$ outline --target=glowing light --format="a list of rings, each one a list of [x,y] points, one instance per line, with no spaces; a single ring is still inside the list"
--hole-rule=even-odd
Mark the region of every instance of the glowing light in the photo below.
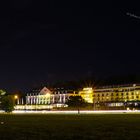
[[[16,99],[18,99],[18,96],[16,95],[13,97]]]
[[[1,125],[5,124],[3,123],[5,122],[1,122]]]
[[[140,16],[134,15],[136,14],[132,14],[128,12],[125,14],[127,15],[134,18],[140,19]]]
[[[80,114],[121,114],[126,113],[131,114],[135,113],[140,114],[140,110],[115,110],[101,111],[103,110],[99,111],[91,111],[87,110],[83,111],[81,109]],[[25,110],[27,111],[17,110],[16,110],[11,113],[17,114],[21,113],[22,114],[26,113],[29,114],[35,114],[33,113],[40,114],[44,113],[49,114],[77,114],[79,113],[75,110],[76,111],[49,111],[45,110],[41,111],[32,111],[34,110],[30,111]]]
[[[129,109],[131,108],[127,107],[127,111],[131,110]]]
[[[87,102],[89,103],[93,103],[93,89],[90,87],[86,87],[88,88],[83,88],[83,90],[81,91],[79,91],[79,95]]]
[[[84,91],[86,91],[89,90],[87,91],[94,90],[90,87],[86,88],[83,88]]]

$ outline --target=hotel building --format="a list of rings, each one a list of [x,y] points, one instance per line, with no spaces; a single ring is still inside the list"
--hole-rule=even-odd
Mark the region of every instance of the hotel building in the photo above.
[[[94,91],[94,100],[95,104],[99,104],[99,105],[101,104],[109,106],[125,106],[123,105],[128,104],[135,103],[136,106],[140,100],[140,84],[130,84],[128,85],[123,85],[111,86],[107,86],[96,88]]]
[[[23,99],[18,99],[16,109],[25,109],[27,110],[34,109],[38,110],[43,109],[51,109],[57,107],[67,107],[66,101],[67,103],[69,96],[73,96],[76,95],[76,92],[72,90],[67,90],[63,88],[55,88],[52,90],[47,89],[49,88],[43,87],[43,89],[39,90],[32,90],[31,92],[27,93],[24,102],[25,100],[25,102],[21,104],[21,101],[23,101]]]
[[[18,104],[16,107],[16,109],[51,109],[57,107],[67,107],[67,104],[66,104],[70,96],[81,96],[87,103],[91,103],[92,104],[96,107],[102,106],[113,107],[122,107],[128,105],[134,104],[134,106],[138,106],[139,105],[140,97],[140,84],[130,84],[128,85],[107,86],[104,86],[96,88],[94,88],[88,87],[78,91],[71,90],[67,90],[63,88],[55,88],[52,90],[47,89],[49,88],[44,87],[43,89],[39,90],[34,90],[31,92],[27,93],[25,99],[25,103],[23,103],[23,99],[18,99]]]

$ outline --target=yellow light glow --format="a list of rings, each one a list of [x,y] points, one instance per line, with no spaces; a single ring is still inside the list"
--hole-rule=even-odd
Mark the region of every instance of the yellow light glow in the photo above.
[[[86,88],[83,88],[84,91],[87,91],[94,90],[90,87]]]
[[[89,103],[93,103],[93,89],[90,87],[86,87],[88,88],[83,88],[83,90],[79,91],[79,95],[87,102]]]
[[[18,96],[16,95],[13,97],[16,99],[18,99]]]

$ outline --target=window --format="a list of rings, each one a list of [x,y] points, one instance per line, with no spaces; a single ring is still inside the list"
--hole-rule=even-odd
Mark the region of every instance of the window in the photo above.
[[[125,94],[121,93],[122,96]]]

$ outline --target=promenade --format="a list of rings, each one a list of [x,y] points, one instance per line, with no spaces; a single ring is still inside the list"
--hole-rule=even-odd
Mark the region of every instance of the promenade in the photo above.
[[[21,110],[16,110],[11,113],[16,114],[125,114],[123,113],[132,114],[140,114],[140,110],[113,110],[105,111],[107,110],[94,111],[86,110],[88,111],[84,110],[84,111],[82,110],[78,112],[78,110],[66,111],[45,111],[47,110],[39,111],[35,111],[31,110],[33,111],[29,111],[25,110],[27,111]],[[4,111],[0,111],[0,113],[5,113]]]

